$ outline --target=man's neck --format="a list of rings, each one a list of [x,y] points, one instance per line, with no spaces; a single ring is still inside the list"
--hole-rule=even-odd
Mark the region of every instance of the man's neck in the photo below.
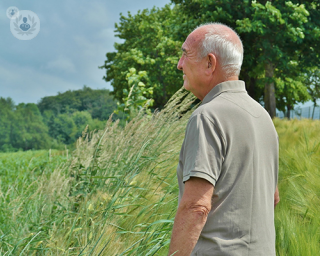
[[[239,76],[231,76],[225,79],[221,79],[211,84],[211,86],[208,86],[207,89],[203,95],[200,95],[203,97],[199,98],[201,97],[197,97],[202,101],[209,92],[216,86],[221,83],[229,81],[234,81],[239,80],[238,77]]]

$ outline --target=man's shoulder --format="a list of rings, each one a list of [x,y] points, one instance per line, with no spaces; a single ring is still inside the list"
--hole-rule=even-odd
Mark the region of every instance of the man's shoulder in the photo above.
[[[232,106],[228,103],[227,99],[222,96],[227,94],[223,93],[216,96],[216,97],[209,101],[201,104],[192,114],[190,118],[191,119],[195,117],[196,116],[201,116],[206,117],[210,119],[218,118],[220,116],[226,111],[233,111]]]
[[[208,107],[206,103],[205,105],[201,105],[196,109],[194,111],[191,115],[189,120],[191,120],[197,118],[207,118],[211,116],[210,113],[211,112],[210,109],[206,108]]]
[[[201,114],[206,116],[210,118],[226,118],[231,117],[228,115],[241,115],[246,116],[244,115],[248,114],[253,117],[259,117],[263,115],[268,115],[268,114],[261,104],[256,101],[248,95],[246,91],[240,92],[224,92],[218,95],[214,98],[204,104],[202,104],[194,111],[194,115],[198,115]]]

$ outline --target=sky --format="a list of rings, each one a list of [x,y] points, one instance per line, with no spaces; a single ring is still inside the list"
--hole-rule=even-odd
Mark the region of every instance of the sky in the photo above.
[[[107,89],[112,90],[110,83],[103,80],[106,70],[97,68],[104,64],[106,52],[115,52],[113,45],[122,41],[115,36],[115,23],[119,23],[120,13],[127,16],[129,10],[132,14],[136,14],[138,10],[149,9],[155,6],[160,8],[170,3],[170,0],[94,0],[87,1],[81,0],[52,1],[33,0],[1,0],[0,7],[0,97],[13,99],[15,104],[24,103],[38,103],[42,97],[55,95],[59,92],[81,89],[85,85],[94,89]],[[18,40],[12,33],[10,29],[10,20],[6,14],[8,8],[13,6],[21,10],[29,10],[37,14],[40,20],[40,30],[37,36],[30,40]]]
[[[113,89],[109,82],[104,81],[105,69],[99,69],[104,63],[106,53],[116,51],[113,46],[115,42],[121,43],[121,39],[115,37],[115,23],[119,23],[120,13],[127,16],[129,10],[132,14],[136,14],[138,10],[149,9],[155,6],[160,8],[171,2],[169,0],[65,0],[47,1],[41,0],[0,0],[0,97],[11,97],[16,104],[23,103],[38,103],[43,97],[57,95],[58,92],[81,89],[85,85],[94,89]],[[7,9],[14,6],[21,10],[29,10],[37,14],[40,20],[40,30],[37,36],[31,40],[19,40],[12,33],[10,29],[10,20],[7,16]],[[313,105],[309,102],[305,104],[296,104],[300,107]]]

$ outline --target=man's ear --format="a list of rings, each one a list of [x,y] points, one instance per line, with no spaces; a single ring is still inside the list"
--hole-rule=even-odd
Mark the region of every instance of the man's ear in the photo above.
[[[212,74],[215,70],[216,69],[217,61],[215,55],[211,53],[209,53],[207,57],[207,70],[208,74]]]

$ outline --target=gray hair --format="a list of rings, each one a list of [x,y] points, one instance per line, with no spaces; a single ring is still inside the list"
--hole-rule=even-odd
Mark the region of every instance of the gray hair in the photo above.
[[[222,33],[217,30],[212,26],[208,26],[208,31],[205,35],[205,37],[200,44],[199,54],[198,58],[202,58],[206,56],[210,53],[214,54],[218,59],[221,66],[227,77],[234,76],[234,75],[239,76],[243,59],[243,46],[240,38],[238,34],[234,30],[227,26],[223,24],[219,23],[209,23],[198,26],[196,29],[206,25],[220,25],[230,29],[238,36],[240,44],[233,41],[227,36],[227,34]]]

